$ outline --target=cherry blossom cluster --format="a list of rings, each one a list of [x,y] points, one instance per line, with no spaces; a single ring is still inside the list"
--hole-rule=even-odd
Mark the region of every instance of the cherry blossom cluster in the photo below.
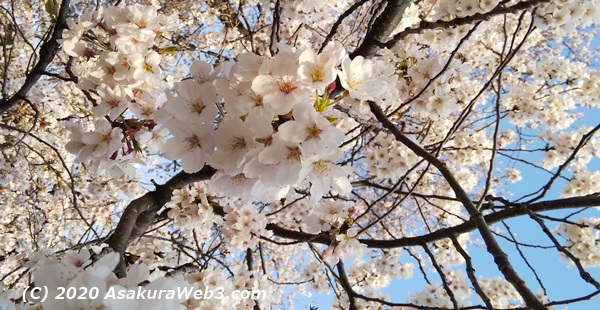
[[[557,233],[567,239],[564,245],[564,247],[572,253],[580,262],[583,267],[595,267],[600,266],[600,245],[598,245],[597,241],[600,236],[600,219],[596,218],[586,218],[577,220],[574,224],[566,223],[561,225],[556,229]],[[561,252],[559,255],[562,261],[568,262],[570,268],[575,266],[573,261]]]
[[[193,238],[203,242],[211,240],[212,229],[215,224],[221,226],[225,237],[231,247],[240,250],[254,247],[261,236],[272,236],[271,232],[265,229],[267,222],[265,214],[260,212],[254,204],[243,204],[239,201],[232,201],[220,200],[224,205],[223,210],[227,214],[223,217],[217,215],[212,205],[218,202],[213,202],[216,198],[207,194],[207,187],[205,182],[196,182],[189,188],[174,190],[172,198],[167,207],[171,208],[167,215],[172,219],[176,227],[186,236],[193,232]]]
[[[373,258],[366,262],[359,258],[353,260],[348,272],[348,276],[352,283],[357,283],[354,287],[355,291],[360,292],[369,292],[369,295],[376,292],[380,289],[386,287],[395,279],[411,279],[413,276],[414,264],[410,263],[399,263],[401,252],[395,249],[388,252],[383,252],[378,258]]]
[[[390,139],[389,135],[382,132],[375,137],[367,152],[368,155],[365,162],[366,168],[365,170],[372,175],[384,178],[398,178],[406,174],[419,160],[416,154],[398,141]]]
[[[409,295],[408,301],[418,305],[443,308],[454,308],[452,301],[443,285],[436,282],[432,284],[426,284],[424,288],[421,292]],[[470,299],[472,292],[466,279],[466,275],[461,271],[448,270],[444,273],[456,301],[460,307],[464,307],[470,305],[471,303]]]
[[[232,202],[223,207],[226,214],[224,218],[223,228],[223,232],[230,246],[235,249],[242,250],[249,248],[254,248],[257,244],[261,236],[269,237],[272,236],[272,232],[265,229],[267,222],[265,214],[260,212],[255,205],[249,204],[242,204],[238,202]]]
[[[86,131],[76,124],[68,123],[67,128],[71,133],[71,142],[67,150],[76,156],[81,163],[91,161],[97,172],[109,171],[117,177],[135,170],[135,164],[145,163],[134,157],[134,152],[141,152],[146,143],[152,144],[161,139],[162,126],[155,129],[155,120],[161,120],[159,110],[164,101],[164,91],[169,85],[165,80],[160,67],[162,59],[161,53],[168,53],[172,47],[162,48],[156,45],[161,42],[163,33],[177,29],[176,19],[158,13],[153,6],[131,5],[123,8],[112,6],[103,6],[95,10],[88,10],[78,20],[68,19],[68,29],[64,30],[62,45],[67,55],[86,59],[79,66],[79,87],[88,93],[94,104],[91,110],[97,119],[94,131]],[[129,117],[126,111],[130,111],[137,119]],[[156,144],[148,147],[155,148]]]
[[[543,134],[544,140],[549,144],[549,148],[544,154],[544,158],[540,161],[546,169],[552,169],[558,167],[566,161],[574,148],[578,145],[582,135],[592,129],[586,126],[582,126],[573,132],[561,132],[545,131]],[[582,164],[586,164],[593,158],[589,155],[585,156],[588,152],[582,152],[582,155],[578,156]],[[584,146],[584,150],[595,150],[594,143]],[[598,140],[595,137],[593,141]]]
[[[334,264],[341,260],[347,259],[353,256],[359,257],[366,251],[366,246],[358,241],[357,237],[359,233],[359,228],[353,225],[354,219],[358,213],[358,209],[354,207],[349,207],[344,203],[336,201],[326,201],[319,212],[311,213],[307,225],[312,226],[311,229],[320,229],[327,232],[331,239],[330,245],[323,251],[322,256],[323,260]],[[320,217],[319,213],[323,214]]]
[[[41,306],[45,309],[102,309],[143,308],[154,309],[177,308],[184,300],[176,296],[172,298],[152,299],[134,298],[130,299],[118,298],[104,298],[109,291],[116,292],[133,288],[137,290],[146,281],[150,282],[140,288],[143,291],[152,291],[173,289],[177,287],[193,287],[181,277],[165,277],[163,272],[157,271],[151,273],[148,267],[144,264],[135,264],[130,267],[125,278],[118,279],[113,272],[119,260],[119,254],[112,252],[92,261],[92,252],[86,249],[78,251],[67,251],[63,256],[61,261],[45,252],[38,252],[30,258],[30,266],[36,268],[32,275],[35,285],[47,289],[48,297],[41,302]],[[79,288],[98,289],[86,298],[66,298],[58,299],[54,298],[62,291],[57,288],[76,288],[80,294]],[[0,305],[6,306],[1,309],[29,309],[27,305],[10,303],[0,295]],[[7,291],[2,294],[13,296],[17,293]]]
[[[214,224],[220,224],[223,222],[222,218],[214,213],[209,201],[205,182],[198,182],[193,184],[190,188],[186,187],[174,190],[171,200],[166,206],[171,209],[167,214],[169,218],[173,219],[174,225],[181,230],[187,232],[195,231],[195,238],[202,240],[209,240],[212,228]]]
[[[492,146],[491,142],[483,131],[467,134],[466,133],[460,132],[455,135],[453,140],[448,143],[448,146],[452,148],[456,148],[456,150],[448,153],[448,155],[451,160],[455,160],[459,158],[466,165],[475,166],[482,165],[489,160],[491,153],[489,150]]]
[[[553,28],[557,28],[563,31],[570,31],[574,30],[576,26],[580,24],[585,27],[590,25],[595,22],[600,15],[600,11],[598,9],[598,1],[583,1],[579,2],[569,1],[551,1],[550,3],[542,4],[537,11],[536,14],[539,19],[535,24],[542,29]]]
[[[516,290],[509,282],[504,279],[499,277],[487,278],[480,277],[477,281],[484,294],[488,297],[494,308],[514,308],[523,306],[523,302],[520,296]],[[409,300],[415,304],[425,306],[447,308],[454,308],[452,301],[448,295],[446,288],[438,283],[426,284],[424,290],[418,293],[409,295]],[[445,275],[448,282],[448,287],[452,292],[456,301],[460,307],[465,307],[471,305],[472,290],[464,272],[459,270],[446,270]],[[538,290],[536,297],[544,303],[548,302],[548,297],[544,295],[542,290]],[[548,309],[555,309],[552,306]]]
[[[489,297],[492,304],[495,308],[507,308],[518,305],[522,304],[522,300],[519,294],[513,286],[509,282],[502,278],[498,277],[492,278],[483,278],[479,279],[479,283],[483,292]]]
[[[450,266],[455,265],[460,265],[464,263],[464,258],[458,251],[452,240],[448,239],[441,239],[443,240],[436,241],[432,251],[436,257],[437,262],[442,264],[446,264]],[[469,234],[462,234],[456,237],[460,245],[464,250],[466,248],[466,244],[469,239]]]
[[[167,141],[164,147],[166,157],[170,159],[181,159],[184,170],[191,173],[199,170],[207,163],[219,170],[211,185],[211,190],[236,197],[265,201],[271,201],[282,198],[293,184],[310,188],[311,198],[316,201],[331,191],[340,194],[348,193],[351,187],[347,177],[350,170],[334,164],[342,159],[344,152],[338,147],[344,140],[344,133],[333,124],[337,120],[331,110],[328,96],[331,85],[339,74],[342,85],[348,89],[349,98],[380,101],[389,85],[378,78],[372,61],[358,57],[351,61],[339,43],[331,43],[319,55],[310,48],[296,51],[285,45],[279,44],[279,54],[267,59],[249,53],[240,55],[236,63],[229,63],[215,69],[203,61],[195,61],[190,69],[193,78],[177,83],[175,87],[178,96],[170,96],[165,104],[165,109],[172,118],[165,123],[173,137]],[[342,63],[341,70],[336,69]]]
[[[264,275],[256,278],[253,273],[249,271],[245,265],[240,265],[232,269],[233,275],[226,275],[223,271],[211,268],[195,273],[188,274],[184,277],[188,282],[197,286],[199,290],[205,291],[207,288],[214,291],[217,287],[223,296],[232,296],[233,290],[242,291],[263,291],[267,294],[261,297],[258,301],[261,306],[268,306],[272,301],[272,294],[273,286]],[[205,299],[190,299],[184,305],[189,309],[205,310],[226,308],[229,309],[249,309],[254,307],[255,301],[250,298],[245,299],[239,298],[207,298]]]
[[[305,280],[308,281],[310,289],[318,293],[324,294],[329,292],[329,279],[327,275],[323,269],[323,265],[317,261],[313,261],[308,263],[304,269],[302,275]]]

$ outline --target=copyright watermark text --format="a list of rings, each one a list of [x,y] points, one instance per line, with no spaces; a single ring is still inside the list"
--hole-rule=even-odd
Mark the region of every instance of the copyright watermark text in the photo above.
[[[239,290],[227,291],[222,287],[200,289],[193,287],[178,287],[174,289],[146,289],[140,286],[133,288],[126,288],[118,286],[112,286],[105,291],[101,290],[97,287],[59,287],[50,289],[46,286],[37,287],[31,286],[26,288],[23,294],[23,300],[26,302],[44,302],[49,298],[56,300],[94,300],[98,299],[109,300],[159,300],[163,299],[172,300],[176,299],[180,300],[199,299],[231,299],[235,300],[244,299],[260,300],[267,298],[266,291],[253,289],[251,290]]]

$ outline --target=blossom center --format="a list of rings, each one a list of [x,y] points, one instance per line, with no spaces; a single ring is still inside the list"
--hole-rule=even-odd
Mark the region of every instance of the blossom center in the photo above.
[[[107,102],[109,106],[114,107],[112,108],[118,107],[119,104],[119,100],[115,98],[112,98],[114,99],[110,100]]]
[[[258,94],[253,98],[255,105],[256,106],[263,106],[263,96]]]
[[[287,94],[289,94],[294,91],[297,87],[294,85],[292,81],[279,81],[278,83],[280,90]]]
[[[363,81],[356,77],[355,77],[350,81],[349,81],[348,85],[349,89],[354,90],[356,90],[359,85],[363,84]]]
[[[322,131],[317,125],[313,123],[306,129],[308,137],[306,138],[310,139],[314,139],[319,138],[320,135]]]
[[[313,81],[318,82],[322,82],[324,78],[325,72],[324,74],[323,65],[321,64],[317,64],[319,65],[316,65],[311,68],[311,77]]]
[[[111,134],[110,133],[102,135],[102,139],[101,140],[102,142],[106,142],[111,141]]]
[[[196,148],[200,146],[200,142],[198,138],[196,136],[192,136],[185,139],[185,141],[188,145],[189,149],[192,149]]]
[[[329,171],[330,169],[328,166],[328,162],[324,160],[320,160],[314,163],[314,168],[313,170],[315,174],[320,175],[321,175]]]
[[[142,19],[142,20],[137,21],[136,24],[139,28],[146,28],[147,26],[147,21]]]
[[[195,113],[201,114],[202,112],[205,108],[206,107],[200,99],[195,99],[197,100],[192,101],[190,105],[192,111],[197,112]]]
[[[242,173],[239,174],[235,176],[231,179],[232,183],[239,186],[243,185],[243,184],[245,180],[246,179],[244,174]]]
[[[247,146],[246,145],[245,139],[238,137],[232,137],[229,141],[229,146],[231,150],[242,149],[243,149]]]
[[[289,160],[295,160],[300,161],[301,157],[301,152],[299,148],[300,147],[288,147],[288,153],[286,159]]]
[[[108,66],[110,67],[105,67],[105,69],[106,75],[110,76],[114,75],[115,71],[116,73],[116,68],[112,66]]]
[[[153,70],[151,65],[147,63],[145,63],[143,67],[143,70],[149,73],[153,73]]]

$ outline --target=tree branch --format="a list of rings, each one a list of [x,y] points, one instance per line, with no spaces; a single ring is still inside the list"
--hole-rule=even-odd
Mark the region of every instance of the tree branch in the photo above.
[[[549,0],[531,0],[529,1],[519,2],[518,4],[508,7],[502,7],[500,5],[488,12],[484,13],[479,13],[469,16],[457,18],[447,21],[443,21],[439,20],[434,22],[422,21],[415,27],[406,29],[400,33],[396,34],[393,38],[386,42],[382,41],[371,43],[380,47],[384,47],[390,49],[394,47],[399,42],[410,34],[417,34],[427,29],[446,28],[450,28],[482,21],[490,19],[495,16],[505,14],[511,14],[537,6],[537,5],[550,2]]]
[[[8,99],[0,101],[0,114],[4,113],[24,98],[25,98],[30,90],[46,71],[46,69],[53,60],[55,56],[58,53],[60,46],[57,40],[62,39],[62,32],[66,27],[66,19],[69,8],[70,0],[63,0],[60,7],[52,33],[52,35],[48,41],[42,45],[39,54],[39,60],[32,70],[27,76],[24,83],[19,90]]]
[[[181,172],[162,185],[158,185],[155,190],[144,195],[134,200],[126,207],[120,220],[113,234],[107,242],[114,251],[120,254],[121,258],[120,262],[115,272],[118,277],[123,277],[126,275],[124,258],[124,254],[130,242],[134,239],[141,236],[154,221],[158,210],[171,199],[173,190],[181,188],[190,183],[209,179],[217,171],[210,166],[206,166],[198,172],[191,174]]]
[[[396,140],[404,144],[419,156],[425,159],[437,168],[446,180],[471,217],[485,242],[487,251],[492,255],[499,270],[521,295],[527,306],[533,309],[546,309],[536,296],[527,286],[512,266],[506,254],[501,248],[490,231],[486,222],[482,214],[473,203],[458,181],[443,162],[404,135],[385,115],[379,106],[374,102],[369,102],[370,110],[382,124],[386,128],[393,134]]]
[[[380,49],[380,42],[385,42],[400,22],[404,12],[412,0],[393,0],[388,2],[383,12],[373,23],[373,28],[365,35],[365,39],[361,44],[349,57],[353,58],[360,55],[366,58],[370,58],[374,56],[376,52]]]

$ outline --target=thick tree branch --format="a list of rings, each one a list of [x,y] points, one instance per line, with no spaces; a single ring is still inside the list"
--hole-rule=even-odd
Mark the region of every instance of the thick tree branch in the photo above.
[[[414,246],[419,246],[423,243],[429,243],[445,239],[452,235],[458,235],[470,232],[477,229],[474,220],[470,220],[458,225],[438,230],[424,235],[413,237],[407,237],[390,240],[358,239],[361,242],[371,248],[387,249]],[[600,196],[596,195],[592,196],[578,197],[546,201],[533,204],[526,206],[533,212],[540,212],[567,209],[576,208],[582,208],[600,206]],[[283,238],[322,244],[329,245],[330,239],[326,234],[310,234],[298,231],[291,230],[272,223],[267,225],[266,229],[271,230],[275,236]],[[506,209],[489,214],[484,216],[485,222],[489,225],[508,219],[529,214],[522,208],[511,208]],[[215,208],[215,213],[221,215],[225,215],[221,208]]]
[[[344,265],[342,261],[341,260],[336,264],[339,275],[339,279],[340,283],[348,296],[349,302],[349,310],[358,310],[358,308],[356,304],[355,293],[350,282],[346,273]]]
[[[385,42],[400,22],[404,12],[412,0],[389,0],[383,12],[375,21],[371,30],[365,35],[365,39],[361,44],[349,57],[353,58],[360,55],[366,58],[372,58],[380,48],[380,42]]]
[[[122,277],[126,275],[125,269],[124,254],[130,242],[144,233],[149,226],[153,223],[158,211],[165,204],[170,200],[173,190],[181,188],[190,183],[209,179],[216,171],[211,166],[206,166],[198,172],[190,174],[181,172],[162,185],[158,185],[155,190],[147,193],[141,197],[134,200],[126,207],[120,220],[113,234],[107,242],[114,251],[120,254],[121,260],[115,272],[117,276]]]

